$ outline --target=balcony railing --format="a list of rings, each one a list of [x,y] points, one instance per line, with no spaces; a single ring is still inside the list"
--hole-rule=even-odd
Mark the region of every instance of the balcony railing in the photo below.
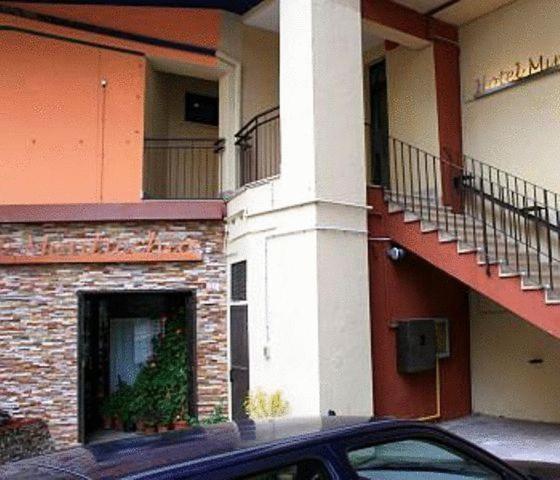
[[[221,154],[223,150],[223,140],[203,138],[146,138],[144,146],[144,198],[149,199],[216,199],[221,197]]]
[[[280,118],[279,107],[274,107],[255,116],[235,135],[238,155],[238,187],[279,174],[280,164]]]

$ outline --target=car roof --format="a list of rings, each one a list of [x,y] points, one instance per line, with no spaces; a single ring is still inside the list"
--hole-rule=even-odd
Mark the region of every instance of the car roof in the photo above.
[[[159,435],[149,435],[77,447],[56,453],[14,463],[0,470],[0,478],[27,478],[24,473],[37,469],[60,472],[60,478],[69,478],[64,475],[74,474],[77,478],[88,479],[117,478],[134,475],[140,478],[142,473],[179,464],[188,471],[190,465],[195,466],[198,471],[206,464],[216,465],[218,459],[223,458],[229,461],[245,461],[258,456],[272,447],[297,449],[322,441],[333,441],[351,435],[400,426],[418,425],[412,422],[362,417],[333,417],[293,418],[255,422],[249,421],[191,428],[183,431],[174,431]]]

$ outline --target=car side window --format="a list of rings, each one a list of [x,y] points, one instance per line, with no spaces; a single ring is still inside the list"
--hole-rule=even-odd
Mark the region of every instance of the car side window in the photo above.
[[[348,458],[351,465],[358,475],[358,479],[393,480],[426,479],[426,480],[501,479],[501,475],[473,459],[448,447],[430,441],[410,439],[389,442],[363,448],[353,449],[348,452]]]
[[[306,460],[291,465],[257,473],[246,476],[236,478],[236,480],[330,480],[331,478],[324,466],[319,460]]]

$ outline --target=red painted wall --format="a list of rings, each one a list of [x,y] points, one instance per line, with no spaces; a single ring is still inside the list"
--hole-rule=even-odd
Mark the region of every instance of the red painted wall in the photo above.
[[[416,418],[433,415],[436,411],[436,392],[435,371],[416,374],[401,374],[397,372],[396,341],[396,330],[389,325],[395,320],[414,317],[445,317],[450,319],[450,335],[451,357],[440,361],[441,381],[441,412],[444,419],[454,418],[469,414],[471,410],[468,287],[408,251],[404,261],[395,263],[388,258],[385,253],[392,243],[385,241],[371,241],[369,251],[373,365],[374,369],[374,409],[376,415],[406,418]],[[381,237],[383,226],[375,224],[382,221],[382,217],[371,216],[370,231],[371,237]]]
[[[440,148],[440,158],[444,159],[441,166],[443,197],[445,203],[459,209],[461,202],[460,195],[453,187],[453,179],[460,171],[450,165],[462,166],[462,130],[461,107],[460,68],[460,51],[458,46],[448,42],[434,39],[433,46],[437,102],[438,128]]]

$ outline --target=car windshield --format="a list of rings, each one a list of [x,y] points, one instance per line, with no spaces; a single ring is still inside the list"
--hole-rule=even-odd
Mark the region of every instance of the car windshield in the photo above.
[[[352,466],[362,479],[412,479],[416,478],[437,479],[460,479],[464,478],[487,479],[499,479],[499,475],[476,461],[437,444],[421,440],[402,440],[349,451],[348,457]]]

